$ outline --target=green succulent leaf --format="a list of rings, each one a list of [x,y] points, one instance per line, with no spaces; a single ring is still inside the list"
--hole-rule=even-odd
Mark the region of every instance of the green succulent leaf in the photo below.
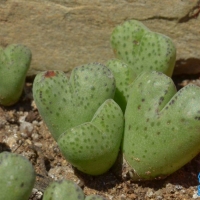
[[[148,29],[145,25],[140,22],[136,20],[131,20],[123,23],[123,24],[116,27],[115,28],[111,36],[111,44],[116,57],[117,58],[123,61],[139,75],[141,73],[147,71],[151,71],[153,70],[162,72],[171,77],[174,68],[176,57],[176,49],[171,39],[168,37],[159,33],[153,32]]]
[[[125,113],[125,127],[123,145],[123,151],[125,159],[132,169],[132,178],[135,180],[146,180],[163,178],[169,175],[179,169],[197,155],[200,151],[200,106],[199,102],[200,96],[200,88],[194,85],[188,85],[176,93],[176,89],[171,79],[162,73],[156,72],[146,72],[137,78],[133,85],[127,105]]]
[[[60,148],[62,153],[69,162],[76,167],[81,171],[85,173],[93,175],[97,175],[102,174],[109,170],[114,163],[117,157],[119,151],[122,138],[123,130],[123,114],[119,106],[112,100],[108,99],[102,104],[95,114],[91,122],[84,123],[80,125],[67,130],[65,133],[60,136],[58,140],[58,144]]]
[[[33,88],[33,96],[39,111],[54,138],[57,140],[60,135],[68,129],[75,126],[79,125],[85,122],[90,122],[93,116],[96,111],[106,99],[113,98],[115,91],[115,80],[110,70],[106,67],[100,64],[94,63],[78,67],[73,70],[69,80],[67,78],[63,71],[51,71],[43,72],[37,75],[34,81]]]
[[[4,49],[0,47],[0,78],[1,82],[0,87],[0,104],[4,106],[9,106],[15,104],[19,99],[22,93],[26,76],[26,74],[30,66],[31,58],[32,55],[30,49],[29,50],[26,46],[19,44],[11,44],[13,45],[9,45],[6,49]]]
[[[107,62],[106,65],[112,72],[115,78],[116,82],[116,90],[114,98],[115,102],[117,102],[120,106],[123,112],[124,112],[126,107],[128,96],[129,98],[129,91],[131,87],[132,83],[136,78],[137,76],[133,69],[128,66],[127,64],[120,60],[116,59],[112,59]]]
[[[31,163],[24,157],[20,155],[12,153],[4,152],[0,154],[0,199],[4,200],[28,200],[35,182],[35,172],[33,167]]]
[[[76,184],[72,181],[68,180],[61,180],[63,181],[53,182],[46,188],[46,189],[43,196],[43,200],[66,200],[64,199],[71,200],[84,200],[85,198],[84,194],[81,188]]]

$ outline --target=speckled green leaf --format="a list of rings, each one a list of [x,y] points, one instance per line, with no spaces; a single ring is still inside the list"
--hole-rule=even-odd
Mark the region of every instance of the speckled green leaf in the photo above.
[[[200,151],[200,102],[200,88],[194,85],[188,85],[176,93],[175,86],[170,78],[161,73],[155,72],[146,72],[137,78],[133,85],[126,109],[125,114],[125,130],[123,144],[123,151],[125,159],[132,169],[131,175],[134,180],[139,180],[158,179],[166,177],[184,165],[197,155]]]
[[[132,83],[136,78],[137,75],[136,74],[132,68],[131,68],[126,64],[122,61],[117,59],[112,59],[107,62],[106,65],[112,72],[115,78],[116,82],[116,90],[115,94],[114,99],[120,106],[123,112],[124,112],[126,107],[128,96],[129,98],[129,91]]]
[[[111,44],[116,57],[117,58],[124,61],[127,65],[135,71],[138,76],[141,72],[150,71],[154,70],[162,72],[171,77],[173,71],[176,58],[176,50],[174,45],[171,39],[164,35],[150,31],[145,25],[140,22],[136,20],[125,21],[122,25],[117,26],[114,30],[111,36]]]
[[[0,154],[0,199],[5,200],[28,200],[33,188],[35,180],[35,174],[34,169],[31,163],[24,157],[20,155],[12,153],[4,152]]]
[[[60,136],[58,140],[58,144],[60,148],[62,153],[69,162],[81,171],[85,173],[93,175],[97,175],[102,174],[109,170],[114,163],[117,157],[119,151],[122,138],[124,121],[123,120],[123,114],[119,106],[112,100],[108,99],[102,104],[95,114],[91,122],[84,123],[80,125],[67,130],[65,133]]]
[[[73,182],[69,180],[61,180],[63,181],[56,182],[52,182],[46,189],[44,193],[43,200],[79,200],[83,200],[85,199],[84,194],[82,190],[78,185]]]
[[[106,100],[114,97],[115,89],[115,80],[111,72],[108,68],[100,64],[94,63],[78,67],[73,70],[69,80],[67,78],[63,72],[59,71],[51,71],[43,72],[37,75],[34,81],[33,88],[33,96],[39,111],[43,119],[47,125],[51,133],[56,140],[62,133],[68,129],[81,124],[85,122],[90,122],[94,114],[102,103]]]
[[[13,45],[9,45],[6,49],[4,49],[0,47],[0,104],[4,106],[9,106],[15,104],[19,99],[22,93],[26,76],[26,74],[30,66],[31,58],[32,55],[30,49],[29,50],[26,46],[19,44],[11,44]]]

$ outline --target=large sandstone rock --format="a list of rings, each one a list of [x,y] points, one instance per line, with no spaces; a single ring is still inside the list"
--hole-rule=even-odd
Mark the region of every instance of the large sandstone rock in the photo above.
[[[70,0],[0,0],[0,41],[2,46],[12,43],[22,43],[31,48],[33,55],[32,63],[28,75],[33,75],[43,70],[52,69],[59,69],[68,72],[74,67],[91,62],[99,62],[103,63],[114,56],[111,48],[109,39],[112,31],[115,26],[129,19],[136,19],[141,21],[152,30],[165,34],[172,38],[176,45],[177,49],[177,65],[175,73],[196,73],[200,72],[200,18],[198,14],[200,7],[199,0],[175,0],[171,1],[167,0],[153,0],[149,1],[145,0],[78,0]]]

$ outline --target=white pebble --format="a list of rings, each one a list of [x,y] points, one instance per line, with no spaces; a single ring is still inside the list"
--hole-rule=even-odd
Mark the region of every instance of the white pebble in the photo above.
[[[36,142],[33,144],[38,147],[42,147],[42,143]]]
[[[38,140],[39,139],[39,135],[37,133],[33,133],[32,136],[32,137],[34,140]]]
[[[20,131],[22,132],[31,133],[33,130],[33,125],[31,123],[27,122],[25,122],[25,121],[21,123],[20,126]]]

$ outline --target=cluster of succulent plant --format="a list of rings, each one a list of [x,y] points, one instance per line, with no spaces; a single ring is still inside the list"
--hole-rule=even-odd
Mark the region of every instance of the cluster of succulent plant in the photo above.
[[[94,63],[75,68],[72,72],[70,79],[68,80],[63,72],[57,71],[49,71],[38,74],[35,79],[33,86],[33,96],[39,111],[41,115],[59,146],[62,153],[68,161],[82,172],[93,175],[98,175],[108,171],[116,160],[121,144],[121,149],[123,153],[124,159],[131,176],[134,180],[146,180],[163,178],[174,172],[193,158],[200,150],[199,144],[200,140],[199,128],[200,112],[200,107],[197,102],[200,96],[200,88],[193,85],[188,86],[177,93],[174,85],[170,77],[172,74],[176,57],[176,49],[170,38],[164,35],[152,32],[141,23],[135,20],[131,20],[115,28],[111,36],[111,42],[116,58],[108,61],[105,65]]]
[[[81,171],[91,175],[99,175],[108,171],[116,161],[120,149],[132,180],[148,180],[165,178],[188,162],[200,152],[200,106],[199,102],[200,94],[200,88],[191,84],[177,92],[171,77],[176,59],[176,48],[169,37],[151,31],[140,22],[132,19],[116,27],[111,36],[111,44],[116,58],[108,61],[105,65],[93,63],[74,68],[69,80],[63,71],[52,70],[39,73],[36,77],[33,84],[33,96],[39,112],[67,161]],[[9,46],[4,50],[0,48],[0,76],[2,83],[0,87],[0,104],[6,106],[12,105],[18,101],[22,92],[26,74],[31,62],[31,52],[26,46],[14,44]],[[0,196],[4,199],[28,199],[35,180],[35,174],[32,166],[26,159],[19,155],[4,152],[0,154]],[[68,180],[52,183],[45,192],[43,199],[63,199],[67,196],[70,199],[100,200],[105,198],[97,195],[92,195],[85,197],[80,187],[74,183]]]
[[[71,200],[106,200],[103,196],[97,195],[90,195],[85,197],[85,196],[82,190],[77,184],[72,181],[68,180],[61,180],[63,181],[53,182],[46,188],[46,189],[43,196],[43,200],[66,200],[64,199]]]
[[[140,22],[133,20],[125,23],[115,28],[111,37],[111,43],[117,59],[108,61],[107,65],[114,75],[116,80],[116,90],[115,101],[118,102],[125,113],[125,125],[122,148],[124,159],[129,169],[129,172],[133,180],[147,180],[164,178],[178,169],[195,157],[200,151],[200,134],[199,130],[200,126],[200,107],[198,102],[200,97],[200,88],[193,85],[188,85],[177,93],[176,89],[173,82],[170,77],[172,74],[176,57],[176,50],[170,38],[161,34],[152,32],[148,29]]]
[[[0,104],[4,106],[10,106],[16,103],[19,99],[22,93],[26,76],[26,74],[30,66],[31,58],[32,55],[30,49],[23,45],[19,44],[11,44],[5,49],[4,49],[0,47],[0,78],[1,82],[0,87]]]

